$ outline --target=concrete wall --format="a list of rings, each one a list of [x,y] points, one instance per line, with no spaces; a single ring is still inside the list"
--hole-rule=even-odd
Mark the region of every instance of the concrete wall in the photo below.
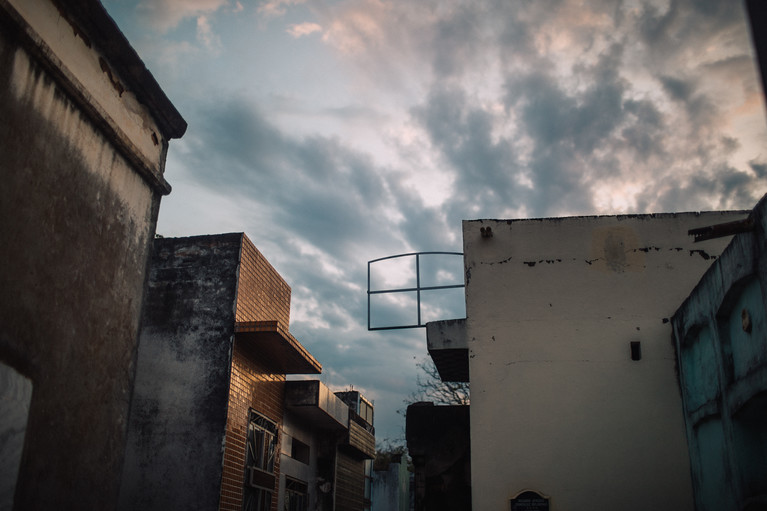
[[[767,290],[767,200],[763,199],[752,212],[753,230],[736,236],[719,259],[714,263],[676,313],[672,319],[679,362],[680,384],[682,389],[696,505],[698,511],[756,509],[767,504],[767,381],[767,309],[764,302]]]
[[[589,217],[512,221],[467,221],[463,223],[468,339],[471,388],[472,490],[474,510],[508,510],[509,500],[526,488],[550,496],[553,509],[586,510],[604,507],[625,510],[653,508],[681,510],[693,508],[690,474],[669,317],[728,242],[724,238],[694,245],[687,229],[744,218],[743,212],[611,217]],[[631,360],[630,342],[641,342],[641,360]],[[491,227],[493,237],[483,237],[479,229]]]
[[[0,0],[0,219],[0,237],[5,248],[0,254],[0,359],[30,380],[33,390],[14,498],[16,509],[114,509],[120,477],[147,260],[161,196],[171,190],[162,175],[169,138],[181,136],[186,125],[98,2],[81,0],[58,4],[45,0]]]
[[[400,458],[398,462],[391,462],[385,470],[374,470],[373,474],[372,489],[372,511],[408,511],[410,508],[410,495],[409,491],[410,473],[408,470],[406,461]]]
[[[236,297],[242,234],[156,239],[152,256],[150,278],[142,329],[135,389],[132,404],[120,506],[122,510],[217,509],[221,492],[224,438],[226,430],[230,371],[234,338]]]

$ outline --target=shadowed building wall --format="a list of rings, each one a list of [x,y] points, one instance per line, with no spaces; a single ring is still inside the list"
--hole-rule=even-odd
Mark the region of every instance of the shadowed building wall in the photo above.
[[[155,239],[145,315],[142,325],[135,393],[132,404],[120,507],[125,510],[208,509],[235,510],[248,509],[255,499],[276,511],[280,474],[280,444],[284,407],[286,374],[320,373],[321,366],[288,331],[291,289],[243,233]]]
[[[26,420],[16,437],[18,455],[2,463],[19,467],[16,475],[2,482],[7,491],[0,506],[21,509],[113,509],[116,504],[123,456],[147,261],[161,197],[171,190],[163,176],[168,139],[180,137],[187,126],[98,1],[1,0],[0,5],[0,215],[0,236],[5,247],[0,253],[0,362],[32,387]],[[10,417],[9,410],[2,409],[0,416]]]

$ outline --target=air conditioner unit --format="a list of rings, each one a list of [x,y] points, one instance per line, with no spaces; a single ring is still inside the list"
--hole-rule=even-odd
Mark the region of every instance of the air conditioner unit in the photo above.
[[[275,476],[272,474],[255,467],[248,467],[248,484],[251,486],[263,488],[272,491],[274,490],[275,482]]]

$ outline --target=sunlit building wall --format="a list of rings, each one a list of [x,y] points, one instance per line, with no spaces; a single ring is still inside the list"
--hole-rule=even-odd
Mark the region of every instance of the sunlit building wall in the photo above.
[[[728,237],[694,244],[689,229],[745,218],[745,211],[515,220],[480,220],[463,222],[467,318],[463,321],[447,321],[428,325],[429,350],[444,380],[470,380],[472,509],[503,510],[528,489],[558,509],[587,510],[605,506],[622,510],[645,509],[649,501],[667,509],[693,509],[693,497],[681,399],[677,379],[670,319],[678,305],[728,243]]]

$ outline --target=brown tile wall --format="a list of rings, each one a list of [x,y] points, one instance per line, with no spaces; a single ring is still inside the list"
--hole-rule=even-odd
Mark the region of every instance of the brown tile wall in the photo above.
[[[290,287],[247,237],[243,234],[243,239],[239,285],[236,312],[236,321],[278,321],[286,330],[289,326],[291,291]]]
[[[249,408],[253,409],[276,423],[281,431],[285,388],[285,374],[272,374],[253,345],[235,341],[232,358],[232,365],[220,509],[224,511],[240,511],[242,506],[245,457]],[[278,321],[287,329],[289,325],[290,303],[290,287],[244,234],[243,240],[236,312],[236,321]],[[275,486],[272,501],[272,511],[277,511],[277,486],[280,472],[279,461],[279,451],[282,438],[280,434],[275,461]]]
[[[263,365],[258,362],[258,358],[252,347],[235,342],[234,346],[226,434],[226,440],[220,508],[223,511],[240,511],[242,506],[243,488],[245,475],[244,471],[249,408],[251,408],[273,421],[281,428],[285,387],[285,374],[270,374]],[[280,469],[279,464],[279,451],[282,438],[278,437],[278,449],[275,460],[275,481],[279,480]],[[271,511],[277,511],[277,487],[275,486]]]

